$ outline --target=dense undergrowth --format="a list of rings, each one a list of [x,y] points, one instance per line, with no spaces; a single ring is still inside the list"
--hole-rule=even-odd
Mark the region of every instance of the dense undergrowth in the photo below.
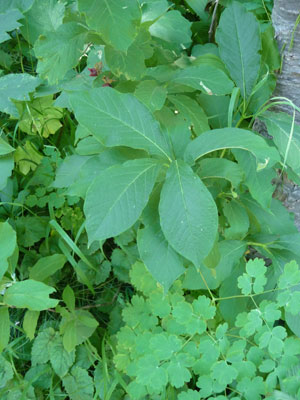
[[[300,237],[293,219],[273,193],[279,190],[283,174],[299,184],[300,160],[300,127],[295,125],[293,117],[269,110],[277,102],[288,103],[288,99],[271,99],[282,63],[273,36],[271,20],[272,1],[140,0],[7,0],[0,3],[0,311],[0,400],[36,399],[107,400],[283,399],[300,399],[300,329]],[[258,119],[266,124],[269,135],[265,138],[254,130]]]

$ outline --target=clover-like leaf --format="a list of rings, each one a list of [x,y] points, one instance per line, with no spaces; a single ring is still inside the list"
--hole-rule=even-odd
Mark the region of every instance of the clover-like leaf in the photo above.
[[[225,361],[218,361],[213,365],[212,370],[212,377],[221,384],[225,384],[227,385],[231,383],[237,376],[238,372],[235,368],[230,365]]]
[[[279,279],[278,286],[280,289],[284,289],[289,287],[290,286],[296,285],[300,283],[300,271],[298,265],[295,261],[291,261],[291,262],[285,265],[283,274],[281,275]]]

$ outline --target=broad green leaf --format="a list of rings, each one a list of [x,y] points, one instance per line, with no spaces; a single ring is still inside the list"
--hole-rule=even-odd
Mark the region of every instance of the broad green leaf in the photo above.
[[[37,71],[41,77],[48,80],[49,84],[54,84],[63,79],[68,71],[76,66],[83,51],[86,38],[87,30],[80,24],[73,22],[68,22],[58,27],[56,31],[47,32],[45,35],[40,36],[38,40],[35,42],[34,49],[35,54],[38,59]]]
[[[250,192],[253,198],[262,205],[265,209],[269,209],[272,200],[272,196],[274,192],[274,186],[272,185],[272,181],[276,176],[276,172],[274,169],[268,168],[257,170],[256,159],[251,153],[243,151],[244,150],[234,149],[233,153],[238,162],[240,166],[244,171],[245,177],[244,183],[248,186]]]
[[[212,178],[222,178],[227,180],[232,183],[233,188],[238,188],[239,184],[240,184],[244,177],[244,173],[238,164],[229,160],[222,158],[209,158],[200,160],[199,165],[197,172],[201,179]]]
[[[69,343],[68,340],[70,337],[70,331],[73,330],[73,337],[75,341],[75,346],[79,345],[88,339],[94,332],[98,325],[98,323],[91,313],[85,310],[76,310],[70,317],[69,319],[63,319],[61,323],[60,330],[63,335],[64,335],[63,340],[64,345],[67,350],[70,351],[76,346],[73,347],[73,343]]]
[[[23,101],[27,101],[30,100],[29,93],[33,92],[37,86],[41,83],[40,79],[31,75],[24,73],[20,74],[10,74],[0,77],[0,111],[12,115],[10,116],[18,117],[18,113],[16,107],[11,100],[12,99]]]
[[[77,366],[74,366],[69,374],[68,374],[62,379],[64,387],[67,393],[71,400],[92,400],[93,398],[94,388],[93,381],[86,370],[81,368]]]
[[[51,344],[55,337],[55,333],[54,329],[50,327],[45,329],[40,332],[39,333],[33,343],[31,354],[31,361],[33,366],[37,365],[38,364],[44,364],[48,362],[50,358],[50,352]]]
[[[106,146],[110,147],[119,146],[126,146],[138,149],[144,149],[150,153],[170,160],[169,149],[166,141],[161,131],[158,123],[153,117],[147,108],[142,104],[131,94],[122,94],[110,88],[97,88],[86,92],[74,93],[70,95],[70,102],[74,110],[77,120],[85,127],[101,142]]]
[[[168,381],[167,371],[163,367],[159,365],[158,359],[152,354],[146,354],[144,357],[140,358],[137,364],[137,382],[143,385],[146,385],[155,390],[160,392],[166,385]]]
[[[229,226],[225,228],[224,235],[227,240],[242,240],[247,234],[249,227],[250,223],[249,222],[249,218],[246,209],[240,202],[233,200],[229,201],[231,202],[226,201],[223,207],[223,211],[226,218]]]
[[[0,43],[1,43],[12,38],[10,36],[7,32],[9,32],[21,26],[21,24],[17,21],[21,19],[23,16],[21,12],[19,10],[15,9],[7,9],[4,13],[0,13]]]
[[[8,258],[12,256],[15,250],[16,246],[16,233],[8,222],[0,222],[0,280],[2,280],[2,278],[6,271],[9,265],[8,260]]]
[[[55,180],[52,185],[56,188],[64,188],[68,187],[73,184],[76,180],[81,169],[87,162],[91,157],[89,156],[82,156],[75,154],[66,157],[57,169],[56,174]]]
[[[292,117],[285,113],[266,112],[259,118],[267,125],[268,133],[272,136],[278,150],[284,160],[286,160],[286,164],[291,167],[296,174],[300,174],[300,126],[295,123],[293,131],[292,129]]]
[[[1,355],[0,356],[0,389],[7,387],[7,382],[13,378],[14,374],[11,364]]]
[[[14,159],[13,155],[10,154],[5,156],[0,156],[0,168],[1,172],[0,177],[0,191],[5,187],[7,183],[7,179],[11,176],[14,166]],[[0,139],[0,152],[1,150],[1,137]]]
[[[53,299],[49,298],[49,294],[55,292],[55,289],[40,282],[29,279],[15,283],[7,289],[4,295],[3,301],[7,304],[19,308],[27,308],[33,311],[41,311],[49,308],[54,307],[58,304],[58,300]]]
[[[52,275],[57,271],[63,268],[63,267],[66,262],[66,257],[62,254],[53,254],[53,255],[40,258],[35,264],[32,268],[29,268],[29,275],[30,279],[32,279],[36,281],[44,282],[48,277]]]
[[[69,369],[75,361],[75,351],[68,352],[64,347],[61,336],[57,333],[54,339],[51,343],[50,352],[50,361],[53,369],[57,375],[61,378],[66,375]]]
[[[105,60],[112,73],[117,76],[124,76],[128,80],[139,80],[146,72],[145,59],[149,58],[153,55],[153,50],[151,46],[151,36],[145,28],[140,30],[138,35],[128,49],[126,53],[121,51],[117,50],[111,46],[105,46]]]
[[[190,381],[191,377],[191,373],[187,367],[191,367],[194,362],[194,358],[185,353],[181,353],[174,356],[168,364],[167,369],[168,374],[171,385],[177,388],[183,387],[185,383]]]
[[[125,0],[120,1],[118,0],[78,0],[79,10],[85,13],[89,27],[99,33],[106,43],[117,49],[125,52],[133,41],[137,34],[140,24],[141,12],[137,1]]]
[[[148,107],[151,112],[153,112],[161,109],[165,103],[167,92],[166,88],[160,85],[154,80],[145,80],[140,82],[135,91],[134,94],[138,99],[140,101]]]
[[[88,190],[84,206],[84,210],[86,217],[86,229],[88,234],[89,244],[96,240],[103,240],[118,235],[131,227],[136,222],[147,203],[161,165],[150,159],[140,159],[127,162],[122,165],[116,165],[106,170],[98,176]]]
[[[228,116],[230,100],[229,96],[212,96],[202,93],[196,97],[200,105],[204,110],[209,119],[209,124],[213,129],[222,128],[228,124]]]
[[[168,9],[170,7],[167,1],[168,0],[149,0],[145,1],[141,0],[138,0],[140,3],[142,11],[142,23],[149,21],[152,21],[156,19],[165,13]]]
[[[236,2],[232,2],[225,10],[222,14],[216,33],[216,40],[219,46],[219,50],[221,58],[225,64],[232,78],[240,89],[243,97],[248,99],[257,80],[260,67],[260,58],[261,42],[259,24],[254,15],[246,10],[242,5]]]
[[[262,395],[266,394],[266,390],[265,383],[262,378],[263,377],[257,376],[252,379],[248,377],[243,377],[241,381],[239,381],[237,385],[237,389],[244,395],[246,400],[259,399],[260,399]],[[284,400],[284,397],[280,397],[283,400]]]
[[[55,31],[62,23],[64,15],[65,9],[64,3],[58,2],[55,0],[40,0],[38,1],[34,1],[33,5],[24,15],[24,19],[21,21],[23,25],[21,28],[21,32],[23,36],[30,44],[34,45],[39,36],[47,32]]]
[[[145,228],[138,231],[137,242],[140,255],[141,258],[152,275],[160,284],[162,284],[166,292],[177,278],[184,273],[185,269],[182,261],[180,257],[169,244],[165,238],[162,232],[158,221],[153,221],[152,224],[145,225]]]
[[[212,370],[212,377],[216,380],[221,384],[227,385],[231,383],[237,376],[238,372],[235,368],[230,365],[225,361],[218,361],[213,365]]]
[[[190,163],[193,163],[201,157],[213,151],[229,148],[237,148],[249,151],[257,158],[258,166],[261,170],[265,166],[270,165],[270,166],[279,161],[280,157],[276,149],[269,146],[263,138],[249,131],[237,128],[224,128],[222,129],[215,129],[202,134],[188,145],[185,152],[185,160]]]
[[[189,97],[184,95],[169,95],[168,98],[176,107],[177,111],[189,119],[192,125],[197,136],[204,132],[209,130],[210,128],[208,123],[208,119],[204,111],[201,107],[196,101]]]
[[[187,47],[190,45],[192,32],[190,28],[191,28],[191,22],[184,18],[180,12],[176,10],[172,10],[164,14],[156,21],[150,26],[149,31],[152,36],[162,39],[162,40]]]
[[[34,1],[35,0],[6,0],[5,2],[1,2],[0,5],[0,12],[2,13],[10,9],[17,9],[21,11],[22,12],[26,12],[32,5]]]
[[[217,68],[210,65],[205,64],[198,66],[192,66],[179,70],[171,77],[170,81],[176,83],[182,84],[197,90],[199,90],[209,95],[223,95],[231,93],[233,88],[233,83],[223,71]]]
[[[8,144],[5,140],[0,137],[0,156],[1,156],[9,154],[14,151],[14,148]]]
[[[27,310],[25,314],[23,322],[23,326],[24,332],[25,332],[27,337],[31,340],[35,337],[34,336],[37,325],[38,320],[40,313],[39,311],[35,311]]]
[[[206,6],[208,1],[206,0],[186,0],[186,2],[191,9],[201,18],[205,18],[206,14],[205,9]]]
[[[10,337],[10,321],[8,307],[4,306],[1,306],[0,309],[0,353],[4,350],[7,345],[8,345]]]
[[[159,208],[160,218],[162,230],[167,240],[175,250],[198,266],[204,258],[208,255],[214,244],[217,232],[218,220],[217,209],[214,201],[210,193],[200,179],[187,164],[180,160],[172,163],[167,174],[166,180],[163,186]]]

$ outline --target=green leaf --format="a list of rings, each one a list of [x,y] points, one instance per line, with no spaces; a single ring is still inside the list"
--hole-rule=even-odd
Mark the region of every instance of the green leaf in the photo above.
[[[245,172],[245,178],[244,182],[248,187],[253,198],[261,204],[265,209],[269,209],[272,200],[272,196],[274,191],[274,186],[272,185],[272,181],[276,176],[276,170],[269,168],[265,168],[257,171],[257,163],[255,158],[252,154],[248,153],[243,150],[235,149],[233,153],[239,164]]]
[[[292,117],[285,113],[266,112],[259,118],[267,125],[268,133],[272,136],[278,150],[284,160],[286,160],[286,164],[292,168],[295,173],[300,174],[300,126],[295,123],[293,131],[292,129]]]
[[[178,396],[178,400],[201,400],[200,393],[198,391],[190,389],[188,389],[188,390],[184,392],[180,392],[180,394]]]
[[[41,77],[48,80],[50,84],[54,84],[63,79],[68,71],[77,65],[85,43],[87,30],[80,24],[73,22],[67,22],[58,27],[56,31],[47,32],[45,35],[39,37],[39,39],[35,42],[34,49],[35,54],[38,59],[37,71]]]
[[[186,2],[188,5],[188,6],[192,8],[192,9],[201,19],[206,17],[206,15],[205,8],[207,4],[207,0],[186,0]]]
[[[237,388],[240,392],[244,394],[246,400],[260,400],[261,396],[259,395],[264,395],[266,392],[265,383],[263,382],[263,378],[259,376],[256,377],[252,379],[251,379],[247,377],[242,378],[242,380],[237,384]]]
[[[174,335],[170,335],[163,333],[165,334],[158,334],[152,335],[152,336],[149,342],[149,347],[152,352],[161,360],[167,360],[171,358],[173,354],[174,353],[178,352],[181,348],[183,343],[182,342],[180,338]]]
[[[93,400],[94,387],[92,378],[89,375],[87,371],[77,366],[72,368],[71,373],[63,377],[62,381],[65,388],[71,400],[83,400],[81,399],[89,400]]]
[[[204,111],[196,101],[189,97],[184,95],[169,95],[168,98],[175,106],[178,111],[183,115],[189,119],[193,126],[195,132],[197,136],[204,132],[209,130],[210,128],[208,123],[208,119]]]
[[[260,67],[260,58],[261,42],[259,24],[254,15],[246,10],[242,5],[237,2],[232,2],[225,10],[222,14],[216,34],[216,40],[219,46],[220,55],[228,70],[232,78],[240,89],[243,97],[248,99],[257,80]]]
[[[165,291],[167,292],[173,283],[185,270],[183,263],[180,257],[169,244],[162,233],[159,221],[153,221],[151,224],[147,224],[144,229],[139,229],[137,237],[137,241],[140,257],[154,278],[163,286]]]
[[[4,295],[3,301],[7,304],[19,308],[27,308],[33,311],[41,311],[52,307],[56,307],[59,301],[54,299],[49,298],[49,295],[55,291],[55,289],[40,282],[29,279],[20,282],[16,282],[10,287],[6,291]]]
[[[34,336],[37,325],[38,320],[40,313],[39,311],[35,311],[27,310],[25,314],[23,322],[23,326],[24,332],[25,332],[27,337],[31,340],[35,337]]]
[[[228,385],[237,377],[238,373],[238,372],[235,368],[230,365],[225,361],[218,361],[213,365],[212,370],[212,377],[216,380],[221,384]]]
[[[158,362],[157,358],[150,354],[148,354],[141,358],[137,363],[137,382],[143,385],[148,386],[156,391],[156,393],[161,391],[167,384],[168,380],[167,372],[166,372],[165,368],[158,366],[159,362]]]
[[[28,74],[24,73],[22,74],[10,74],[0,77],[0,111],[12,115],[10,116],[18,117],[18,113],[16,107],[11,100],[12,99],[23,101],[30,101],[29,93],[33,92],[37,86],[41,83],[40,79]]]
[[[50,352],[50,361],[53,369],[57,375],[61,378],[66,375],[69,369],[75,361],[75,352],[74,350],[70,352],[66,351],[63,345],[62,339],[58,333],[57,333],[54,339],[51,343]]]
[[[197,172],[202,180],[209,178],[222,178],[227,180],[232,183],[233,188],[237,188],[243,179],[244,177],[244,172],[237,163],[228,160],[224,158],[207,158],[199,161]]]
[[[55,333],[54,329],[50,327],[43,330],[39,333],[34,341],[32,348],[31,355],[31,361],[33,366],[37,365],[38,364],[44,364],[48,362],[50,358],[50,352],[51,344],[55,337]]]
[[[182,45],[186,47],[190,45],[191,41],[191,37],[192,33],[190,28],[191,26],[191,22],[184,18],[180,12],[176,10],[172,10],[162,15],[162,16],[150,26],[149,31],[152,36],[156,37],[173,44]]]
[[[121,2],[117,0],[110,0],[109,2],[106,0],[78,0],[79,10],[85,13],[89,27],[91,28],[101,35],[105,42],[110,45],[119,50],[126,52],[126,51],[137,35],[140,23],[141,12],[137,1],[125,0]]]
[[[221,129],[215,129],[202,134],[188,145],[185,152],[185,160],[190,163],[193,163],[201,157],[211,152],[222,149],[229,148],[237,148],[249,151],[256,157],[258,164],[259,162],[263,165],[269,164],[270,166],[280,160],[279,155],[276,149],[267,145],[266,141],[262,138],[249,131],[237,128],[225,128]]]
[[[16,233],[8,222],[0,222],[0,280],[2,279],[9,265],[8,260],[8,258],[12,256],[15,250],[16,246]]]
[[[29,268],[29,278],[38,281],[42,282],[46,281],[48,277],[52,276],[56,272],[61,269],[62,269],[66,262],[66,257],[62,254],[53,254],[53,255],[45,257],[40,258],[35,264],[32,268]]]
[[[8,178],[11,176],[13,168],[14,168],[14,158],[12,154],[9,154],[5,156],[0,156],[0,168],[1,172],[0,179],[0,190],[4,189],[7,183]],[[1,137],[0,139],[0,153],[3,148],[2,147]]]
[[[7,387],[7,382],[11,380],[13,378],[14,374],[13,370],[10,363],[1,355],[0,356],[0,387],[1,389]]]
[[[141,102],[147,106],[151,112],[153,112],[162,108],[164,104],[166,99],[167,91],[164,87],[159,85],[156,81],[152,80],[145,80],[140,82],[135,91],[134,94],[138,99]]]
[[[183,387],[185,383],[190,381],[191,377],[191,373],[187,367],[191,367],[194,363],[195,359],[187,354],[183,353],[179,353],[171,359],[167,366],[167,370],[169,378],[170,384],[176,388]]]
[[[147,0],[146,2],[142,0],[138,0],[141,5],[142,11],[142,23],[149,21],[152,21],[156,19],[165,13],[168,9],[170,7],[167,1],[168,0]]]
[[[282,274],[279,278],[278,287],[281,289],[285,289],[289,287],[290,286],[296,285],[300,283],[300,271],[298,265],[294,260],[284,266],[284,270]]]
[[[98,88],[93,89],[88,92],[78,92],[70,95],[70,102],[74,110],[77,120],[85,127],[101,142],[106,146],[110,147],[117,146],[126,146],[138,149],[144,149],[150,153],[170,160],[169,150],[168,145],[161,131],[158,123],[152,116],[147,108],[143,105],[131,94],[122,94],[110,88]],[[101,126],[101,131],[97,128]]]
[[[147,159],[140,159],[129,161],[121,165],[114,166],[106,170],[98,176],[88,190],[84,206],[84,210],[86,217],[86,228],[90,243],[96,240],[103,240],[118,235],[131,227],[136,222],[147,203],[155,182],[160,166],[155,160]]]
[[[5,2],[1,3],[0,4],[0,11],[1,13],[9,9],[18,9],[22,12],[26,12],[29,8],[30,9],[34,1],[35,0],[6,0]]]
[[[223,71],[217,68],[210,65],[205,64],[198,66],[192,66],[179,70],[171,77],[170,81],[176,83],[182,84],[195,89],[203,92],[210,95],[223,95],[231,93],[233,88],[233,83]]]
[[[70,352],[70,351],[74,350],[77,345],[79,345],[88,339],[94,332],[98,325],[98,323],[92,315],[92,314],[85,310],[75,310],[71,314],[67,314],[62,320],[60,326],[60,332],[63,336],[63,343],[66,350]]]
[[[65,11],[65,5],[62,3],[55,0],[40,0],[38,1],[34,1],[33,5],[24,15],[24,20],[20,21],[25,25],[21,27],[21,32],[23,36],[29,43],[33,45],[40,35],[50,32],[56,31],[57,29],[62,23]]]
[[[248,215],[245,207],[239,202],[235,200],[226,201],[223,208],[224,215],[228,221],[229,227],[224,229],[224,235],[227,240],[242,240],[247,234],[250,224]]]
[[[167,240],[175,250],[198,266],[207,255],[213,246],[217,234],[218,218],[216,205],[210,193],[199,178],[186,163],[180,160],[172,163],[168,171],[166,180],[163,186],[159,208],[162,230]]]
[[[267,281],[265,276],[267,269],[264,264],[264,260],[257,258],[253,260],[249,260],[246,266],[246,270],[247,274],[244,273],[242,276],[238,278],[238,287],[242,289],[242,294],[249,295],[252,291],[256,294],[262,292]],[[252,278],[255,280],[252,282]]]
[[[75,309],[75,297],[74,292],[70,286],[68,285],[67,285],[64,290],[62,296],[63,300],[70,311],[74,311]]]
[[[138,35],[128,49],[126,53],[121,51],[117,50],[111,46],[105,46],[105,59],[112,73],[118,76],[123,75],[126,79],[131,80],[139,80],[146,72],[145,58],[146,59],[152,56],[153,50],[150,45],[151,41],[151,37],[148,31],[141,29]]]
[[[9,36],[7,32],[11,31],[21,26],[21,24],[17,21],[21,19],[23,16],[21,12],[19,10],[15,9],[7,9],[4,13],[0,13],[0,43],[1,43],[10,39],[11,39],[10,34]]]
[[[0,353],[4,350],[7,345],[8,345],[10,336],[10,321],[8,307],[4,306],[1,306],[0,309]],[[1,388],[1,383],[0,386]]]

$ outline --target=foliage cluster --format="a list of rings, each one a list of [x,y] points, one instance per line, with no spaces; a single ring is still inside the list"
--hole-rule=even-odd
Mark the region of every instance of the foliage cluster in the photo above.
[[[289,115],[268,110],[277,102],[289,103],[287,99],[270,100],[281,65],[270,18],[272,0],[239,1],[173,0],[10,0],[0,3],[0,171],[0,395],[3,400],[35,399],[108,400],[178,399],[183,400],[216,399],[297,399],[300,395],[299,369],[300,353],[300,293],[300,235],[294,225],[293,218],[274,195],[274,183],[279,190],[283,174],[299,183],[300,161],[300,128]],[[258,119],[267,126],[269,135],[264,137],[254,130]]]

